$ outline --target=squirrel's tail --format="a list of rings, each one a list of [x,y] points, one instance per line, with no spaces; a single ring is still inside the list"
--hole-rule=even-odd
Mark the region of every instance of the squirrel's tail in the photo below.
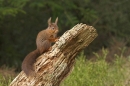
[[[37,57],[41,55],[40,54],[38,50],[37,49],[33,51],[28,54],[25,58],[22,63],[22,69],[25,73],[27,76],[31,76],[35,74],[34,68],[33,64],[35,63]]]

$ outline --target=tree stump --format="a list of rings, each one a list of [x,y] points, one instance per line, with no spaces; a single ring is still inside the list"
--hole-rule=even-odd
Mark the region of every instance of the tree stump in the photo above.
[[[95,30],[94,27],[90,26],[81,23],[76,25],[73,28],[65,32],[54,45],[53,45],[51,50],[45,53],[38,57],[38,58],[35,64],[34,64],[36,75],[35,77],[27,77],[23,71],[11,82],[10,86],[59,86],[61,81],[68,75],[74,65],[76,55],[83,49],[89,45],[97,36],[96,28]]]

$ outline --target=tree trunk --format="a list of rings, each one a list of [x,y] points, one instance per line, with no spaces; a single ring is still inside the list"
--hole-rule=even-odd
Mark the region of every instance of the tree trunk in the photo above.
[[[45,53],[38,57],[37,62],[34,64],[36,75],[35,77],[27,77],[23,71],[11,82],[10,86],[59,86],[61,81],[68,75],[74,65],[76,54],[77,54],[83,49],[89,45],[97,36],[97,33],[94,27],[86,25],[81,23],[76,25],[71,29],[65,32],[55,44],[53,45],[51,50]]]

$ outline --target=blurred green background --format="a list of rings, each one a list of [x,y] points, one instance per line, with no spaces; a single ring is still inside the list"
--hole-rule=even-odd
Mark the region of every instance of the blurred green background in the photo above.
[[[60,31],[59,36],[63,34],[66,30],[70,29],[75,25],[78,23],[85,23],[89,25],[93,26],[97,29],[98,35],[98,36],[89,46],[84,52],[86,55],[90,55],[92,52],[100,50],[103,46],[105,48],[110,47],[110,45],[115,39],[119,41],[122,41],[126,44],[124,45],[130,47],[130,10],[130,1],[128,0],[118,1],[120,0],[0,0],[0,66],[5,65],[11,67],[16,67],[19,71],[21,68],[21,63],[26,55],[30,52],[36,49],[35,41],[38,32],[46,28],[47,26],[47,21],[49,17],[52,17],[53,22],[57,16],[58,18],[59,16],[59,21],[58,23]]]

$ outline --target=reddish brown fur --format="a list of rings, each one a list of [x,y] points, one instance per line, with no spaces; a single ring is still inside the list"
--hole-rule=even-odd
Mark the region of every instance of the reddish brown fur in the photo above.
[[[37,57],[41,55],[43,53],[49,50],[51,46],[51,43],[56,41],[58,39],[56,38],[58,31],[58,25],[57,27],[58,18],[56,18],[55,23],[51,23],[51,19],[52,18],[48,19],[48,28],[39,32],[37,36],[36,41],[37,49],[28,54],[23,61],[22,65],[22,69],[25,73],[27,76],[31,76],[35,75],[35,73],[33,65],[35,62]]]

